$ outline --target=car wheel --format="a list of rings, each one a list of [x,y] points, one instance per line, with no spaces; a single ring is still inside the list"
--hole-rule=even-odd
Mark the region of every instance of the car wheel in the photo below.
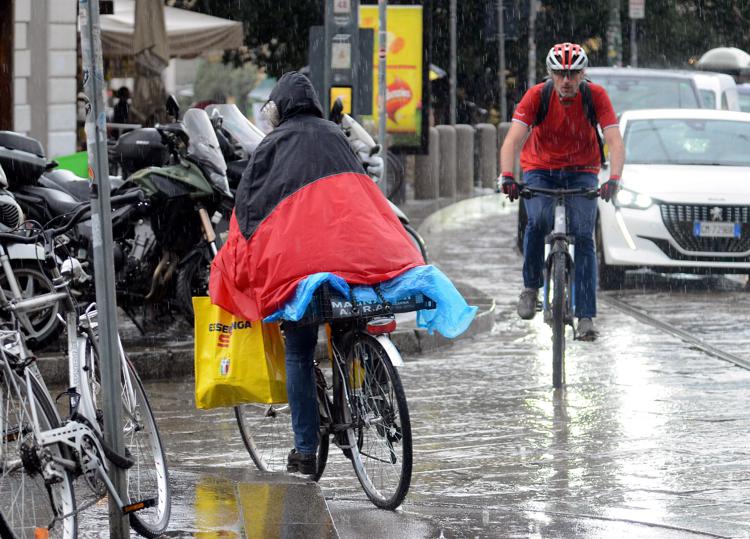
[[[602,238],[601,227],[597,225],[596,232],[596,250],[598,270],[598,281],[600,290],[618,290],[624,287],[625,276],[625,271],[623,267],[619,266],[609,265],[605,262]]]

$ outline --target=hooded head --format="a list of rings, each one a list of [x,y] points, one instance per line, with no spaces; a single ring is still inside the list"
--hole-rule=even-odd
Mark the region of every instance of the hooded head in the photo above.
[[[264,111],[268,117],[271,124],[275,127],[286,120],[298,115],[312,115],[323,119],[322,108],[315,91],[309,79],[296,71],[284,73],[270,94],[269,101],[264,107]]]

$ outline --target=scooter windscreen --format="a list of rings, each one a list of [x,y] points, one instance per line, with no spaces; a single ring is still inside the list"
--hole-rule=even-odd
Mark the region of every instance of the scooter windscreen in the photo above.
[[[227,166],[220,149],[218,140],[213,127],[206,112],[201,109],[191,108],[185,112],[182,122],[186,133],[189,137],[188,155],[203,166],[208,174],[209,180],[218,190],[231,197],[226,174]]]
[[[261,130],[250,122],[241,112],[235,104],[215,104],[207,107],[206,110],[209,115],[216,109],[222,117],[222,127],[229,132],[246,153],[247,157],[251,156],[265,135]]]

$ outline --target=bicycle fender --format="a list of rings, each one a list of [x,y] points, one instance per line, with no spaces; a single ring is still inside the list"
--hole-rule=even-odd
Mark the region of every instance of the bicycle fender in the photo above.
[[[404,365],[404,362],[399,352],[393,343],[387,335],[380,335],[374,338],[381,344],[388,355],[391,362],[394,367],[400,367]]]

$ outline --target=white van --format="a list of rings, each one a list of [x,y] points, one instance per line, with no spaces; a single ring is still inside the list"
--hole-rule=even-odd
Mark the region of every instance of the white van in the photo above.
[[[722,73],[697,71],[691,72],[699,91],[703,108],[736,111],[740,111],[739,97],[736,84],[732,76]]]

